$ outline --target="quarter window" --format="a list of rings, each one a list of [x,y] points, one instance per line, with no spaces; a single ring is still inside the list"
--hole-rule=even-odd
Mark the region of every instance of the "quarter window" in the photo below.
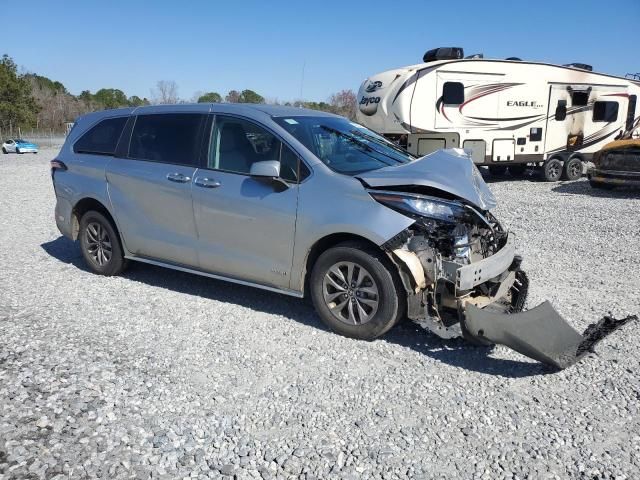
[[[464,85],[459,82],[445,82],[443,86],[443,103],[447,105],[459,105],[464,103]]]
[[[310,172],[308,168],[288,146],[282,144],[280,159],[281,166],[280,167],[280,175],[282,179],[292,182],[300,182],[309,176]]]
[[[605,122],[609,123],[617,121],[618,111],[618,102],[602,101],[597,101],[594,103],[593,114],[593,122]]]
[[[125,124],[128,117],[118,117],[103,120],[87,131],[74,145],[74,153],[82,153],[104,155],[113,155]]]
[[[130,143],[129,158],[185,165],[198,166],[201,136],[201,130],[204,114],[177,113],[175,114],[161,114],[141,115],[137,117],[133,130]]]

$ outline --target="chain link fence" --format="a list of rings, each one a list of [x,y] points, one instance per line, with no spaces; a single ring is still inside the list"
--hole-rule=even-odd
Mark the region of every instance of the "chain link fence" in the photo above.
[[[13,139],[20,138],[36,144],[41,148],[52,147],[61,147],[66,138],[67,132],[65,131],[56,131],[52,129],[4,129],[0,128],[0,142],[4,142],[8,139]]]

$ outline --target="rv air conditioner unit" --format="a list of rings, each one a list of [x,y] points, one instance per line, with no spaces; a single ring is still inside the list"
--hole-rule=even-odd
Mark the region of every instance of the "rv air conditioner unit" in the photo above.
[[[582,63],[569,63],[562,66],[573,68],[581,69],[587,71],[593,71],[593,67],[590,65]]]
[[[483,59],[484,57],[483,53],[477,53],[465,57],[465,59]]]
[[[522,59],[518,57],[508,57],[504,60],[515,61],[522,61]]]
[[[423,57],[423,62],[427,63],[432,61],[441,60],[462,59],[464,55],[463,49],[456,47],[442,47],[427,51]]]

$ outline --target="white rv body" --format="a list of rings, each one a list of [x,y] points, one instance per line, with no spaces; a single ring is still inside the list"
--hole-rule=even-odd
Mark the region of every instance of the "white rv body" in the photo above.
[[[358,122],[406,146],[411,153],[422,156],[442,148],[462,147],[470,150],[476,165],[505,166],[512,164],[538,163],[554,157],[564,161],[575,156],[586,161],[604,145],[633,124],[638,117],[637,98],[640,94],[640,81],[602,74],[570,67],[522,61],[477,59],[455,59],[434,61],[387,71],[364,80],[358,92]]]

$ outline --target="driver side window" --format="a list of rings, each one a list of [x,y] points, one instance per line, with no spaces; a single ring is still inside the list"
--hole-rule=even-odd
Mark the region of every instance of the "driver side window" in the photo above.
[[[257,125],[242,119],[221,115],[216,115],[210,142],[207,168],[248,175],[254,162],[272,160],[279,160],[281,143],[276,137]]]

